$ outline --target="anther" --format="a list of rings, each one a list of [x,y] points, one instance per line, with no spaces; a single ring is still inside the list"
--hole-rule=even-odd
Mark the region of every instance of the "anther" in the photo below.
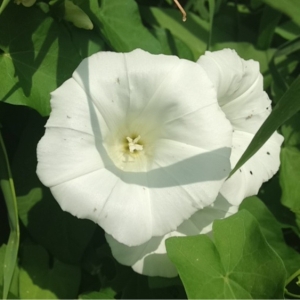
[[[137,143],[140,139],[141,138],[140,135],[139,136],[134,139],[133,139],[129,137],[126,138],[128,142],[129,150],[132,154],[135,151],[139,151],[143,150],[143,145],[137,144]]]

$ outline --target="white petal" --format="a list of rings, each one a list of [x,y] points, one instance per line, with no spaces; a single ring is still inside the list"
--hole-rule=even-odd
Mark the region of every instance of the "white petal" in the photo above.
[[[91,173],[104,167],[104,163],[100,154],[95,145],[95,140],[94,136],[82,132],[64,128],[50,127],[46,129],[46,134],[40,141],[38,145],[37,152],[38,163],[37,168],[37,173],[40,179],[46,186],[51,187],[69,180]]]
[[[223,182],[223,177],[229,171],[228,166],[224,161],[224,153],[223,149],[210,152],[201,151],[200,153],[198,148],[172,141],[160,141],[161,145],[156,154],[153,165],[158,167],[154,170],[147,173],[148,184],[151,188],[149,191],[151,199],[153,220],[153,231],[154,235],[161,235],[176,228],[183,220],[188,218],[192,213],[199,209],[211,204],[217,196],[218,192],[217,184]],[[180,163],[172,164],[168,164],[175,159]],[[170,189],[166,189],[169,185]]]
[[[226,116],[232,125],[234,130],[233,135],[233,142],[231,156],[231,164],[233,168],[251,141],[258,130],[271,112],[271,108],[270,101],[267,94],[263,91],[263,78],[259,71],[259,64],[251,60],[247,61],[240,58],[234,50],[224,49],[224,50],[213,52],[206,52],[198,61],[216,87],[218,96],[218,101]],[[235,205],[239,205],[245,197],[253,195],[257,193],[262,183],[270,179],[278,170],[280,162],[279,157],[280,148],[283,138],[278,133],[274,133],[264,146],[239,170],[229,179],[224,183],[220,192],[223,194],[228,201]]]
[[[160,237],[154,237],[147,242],[139,246],[133,247],[129,247],[116,241],[112,236],[106,234],[106,238],[112,250],[113,255],[119,263],[132,267],[138,273],[150,276],[173,277],[177,275],[177,271],[174,265],[172,264],[167,255],[165,245],[165,240],[170,237],[175,236],[187,236],[208,233],[210,233],[212,229],[212,224],[215,219],[219,219],[227,217],[237,212],[238,208],[237,206],[231,206],[220,194],[214,203],[210,206],[198,211],[189,219],[184,222],[174,231]]]
[[[145,241],[152,236],[150,201],[147,190],[144,186],[135,184],[130,184],[123,182],[120,174],[115,174],[104,168],[83,176],[74,179],[52,187],[51,191],[59,203],[63,210],[65,210],[80,218],[85,218],[90,219],[97,223],[114,236],[120,241],[127,243],[129,245],[135,245]],[[139,176],[140,184],[146,174]]]
[[[224,50],[213,52],[207,52],[199,58],[198,63],[202,66],[217,89],[218,99],[219,104],[231,123],[234,129],[255,133],[266,118],[270,112],[270,101],[267,95],[263,90],[263,78],[259,70],[259,64],[252,60],[246,61],[240,58],[234,50],[224,49]]]
[[[82,62],[73,74],[73,77],[92,99],[100,112],[105,119],[108,126],[112,132],[116,127],[115,119],[123,120],[128,117],[128,114],[133,114],[133,118],[139,115],[147,104],[151,99],[163,81],[167,79],[167,74],[171,72],[179,62],[178,58],[174,56],[155,55],[155,59],[146,52],[138,49],[129,53],[99,52],[84,60]]]
[[[221,194],[233,205],[239,205],[244,198],[257,194],[260,187],[261,187],[262,183],[268,181],[278,171],[280,163],[280,147],[283,141],[283,137],[276,132],[270,137],[270,138],[257,152],[254,156],[253,156],[238,170],[227,180],[224,183],[220,191]],[[232,166],[235,166],[237,162],[242,155],[253,138],[253,135],[245,132],[235,131],[233,134],[233,142],[231,158],[230,157]]]
[[[48,119],[46,126],[50,128],[53,127],[67,128],[89,134],[90,135],[97,135],[100,127],[102,132],[107,132],[107,128],[101,114],[96,109],[91,100],[80,86],[76,82],[75,80],[71,78],[65,82],[57,89],[51,93],[51,118]]]
[[[139,49],[127,54],[100,52],[83,61],[70,79],[52,94],[52,110],[45,134],[38,146],[38,174],[42,182],[49,187],[62,208],[81,218],[88,218],[99,224],[106,231],[120,242],[132,246],[146,242],[153,236],[162,235],[174,229],[197,210],[212,203],[230,170],[230,153],[232,130],[231,126],[218,105],[214,87],[202,68],[197,64],[170,56],[152,55]]]

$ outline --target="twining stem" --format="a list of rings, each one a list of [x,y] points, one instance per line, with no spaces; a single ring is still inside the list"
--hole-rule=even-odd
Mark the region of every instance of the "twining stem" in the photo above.
[[[286,287],[297,277],[300,276],[300,269],[298,270],[294,273],[286,280],[285,287]],[[285,289],[285,294],[286,294],[293,297],[298,298],[300,298],[300,295],[294,294],[288,291],[287,288],[286,288]]]
[[[178,0],[174,0],[175,3],[182,14],[182,18],[183,22],[185,22],[187,18],[186,16],[187,16],[186,12],[185,11],[181,5]]]

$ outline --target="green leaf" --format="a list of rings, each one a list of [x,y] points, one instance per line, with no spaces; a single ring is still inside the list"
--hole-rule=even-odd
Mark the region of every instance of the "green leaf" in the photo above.
[[[189,237],[181,237],[171,238],[166,241],[167,251],[170,258],[177,268],[186,290],[188,298],[220,299],[255,298],[282,298],[283,294],[285,279],[285,271],[283,263],[276,253],[272,250],[262,234],[256,219],[248,212],[243,210],[238,213],[224,220],[216,220],[213,225],[213,233],[214,243],[208,236],[204,235]]]
[[[0,7],[0,15],[2,13],[10,1],[11,0],[3,0]]]
[[[113,257],[107,242],[94,251],[89,248],[90,251],[87,251],[84,258],[84,264],[89,272],[97,275],[101,284],[101,289],[91,293],[84,293],[79,296],[82,299],[88,299],[104,297],[108,298],[112,297],[114,292],[116,298],[127,299],[185,299],[186,297],[182,284],[179,278],[174,278],[148,277],[134,272],[131,267],[124,266],[116,262]],[[93,239],[100,240],[103,233],[97,235],[97,231]]]
[[[14,299],[18,298],[19,292],[19,269],[17,265],[14,270],[13,276],[11,282],[10,288],[8,292],[7,297],[9,299]],[[4,294],[3,293],[3,287],[4,269],[3,267],[5,263],[5,256],[7,251],[7,247],[5,244],[0,247],[0,295]]]
[[[274,87],[276,90],[276,95],[278,98],[283,96],[284,94],[287,90],[289,86],[285,78],[290,74],[284,74],[285,71],[286,73],[286,69],[289,69],[289,64],[287,59],[286,58],[283,62],[283,66],[281,66],[277,63],[276,65],[276,60],[281,57],[281,59],[299,50],[300,48],[300,37],[299,37],[287,42],[278,47],[275,53],[274,54],[269,66],[272,73],[272,76],[274,80]],[[296,67],[298,63],[298,57],[296,57],[295,66]]]
[[[54,256],[64,262],[71,263],[76,263],[80,261],[85,250],[94,232],[96,225],[92,222],[88,220],[80,220],[68,213],[61,210],[58,204],[51,194],[50,190],[41,184],[36,174],[36,167],[37,163],[36,152],[36,145],[44,133],[44,125],[46,120],[33,111],[30,117],[30,122],[24,130],[24,133],[19,143],[19,148],[17,149],[13,163],[13,168],[19,212],[19,216],[22,222],[34,239],[49,251]]]
[[[277,26],[277,27],[275,30],[276,33],[282,37],[287,40],[292,40],[299,36],[300,29],[300,25],[295,24],[295,23],[290,20],[289,20],[285,22]]]
[[[196,15],[192,13],[188,13],[188,18],[186,22],[182,22],[177,10],[171,9],[167,9],[152,7],[141,7],[141,14],[144,20],[149,24],[154,25],[158,25],[163,28],[168,30],[176,37],[185,43],[191,50],[193,52],[194,60],[198,59],[200,55],[204,53],[207,47],[207,43],[209,34],[209,23],[201,19]]]
[[[300,108],[300,103],[299,99],[300,95],[300,75],[293,83],[288,90],[280,100],[275,107],[272,112],[260,128],[256,134],[248,147],[234,168],[231,173],[232,174],[238,169],[251,157],[257,152],[260,148],[278,128],[280,126],[294,115]]]
[[[298,270],[300,265],[300,254],[295,250],[288,246],[285,242],[282,232],[281,227],[274,217],[268,209],[259,198],[255,197],[251,197],[245,199],[240,206],[239,209],[245,209],[251,213],[255,217],[259,224],[262,232],[267,241],[270,245],[282,259],[286,268],[288,277]]]
[[[281,200],[282,204],[289,208],[300,217],[300,200],[299,202],[300,194],[300,184],[299,186],[300,178],[300,150],[296,147],[284,147],[281,152],[281,161],[280,178],[280,182],[282,189],[282,195]]]
[[[116,293],[112,288],[106,288],[102,289],[98,292],[93,292],[82,294],[79,297],[79,299],[115,299]]]
[[[49,16],[45,14],[36,6],[27,8],[10,3],[1,16],[0,21],[0,49],[4,52],[0,54],[0,80],[2,84],[0,91],[0,100],[9,103],[17,105],[25,105],[35,109],[42,115],[48,115],[50,111],[50,97],[49,93],[71,76],[72,73],[82,59],[71,40],[70,35],[64,26],[60,25]],[[10,20],[18,20],[16,23]]]
[[[264,2],[272,7],[277,10],[287,15],[296,23],[300,25],[300,9],[299,0],[284,0],[286,1],[278,0],[263,0],[263,2]]]
[[[74,26],[88,30],[92,30],[93,29],[93,25],[91,21],[84,11],[81,9],[71,1],[69,0],[65,0],[64,3],[65,8],[65,12],[64,19],[70,22],[72,22]]]
[[[211,46],[211,44],[213,33],[214,14],[215,10],[215,0],[208,0],[209,10],[209,36],[207,48],[209,50]]]
[[[87,1],[81,1],[85,11],[88,13],[91,19],[98,28],[106,40],[116,52],[128,52],[138,48],[140,48],[154,54],[160,53],[161,49],[159,43],[143,25],[139,13],[138,6],[134,0],[101,0],[101,6],[99,6],[98,1],[90,1],[90,7],[87,7]]]
[[[91,31],[90,30],[88,31],[76,28],[77,27],[72,27],[72,40],[79,53],[79,55],[83,58],[90,56],[95,53],[106,50],[104,41],[101,39],[99,37],[95,30]]]
[[[223,2],[218,13],[214,17],[214,31],[212,40],[213,44],[227,42],[241,42],[255,44],[257,39],[258,33],[258,29],[256,24],[259,24],[259,20],[256,15],[250,13],[248,9],[246,9],[244,5],[240,4],[232,5],[226,5]],[[226,26],[223,25],[226,24]],[[251,24],[251,26],[248,25]]]
[[[80,269],[78,266],[68,265],[54,259],[52,267],[50,264],[50,259],[45,249],[37,245],[25,245],[23,249],[21,269],[20,272],[20,297],[23,299],[73,299],[77,297],[80,281]]]
[[[190,49],[180,40],[172,35],[169,30],[166,30],[159,27],[155,28],[153,32],[156,37],[159,41],[161,45],[162,50],[162,54],[171,55],[175,55],[181,58],[187,59],[189,60],[193,60],[193,55]]]
[[[20,235],[18,213],[17,203],[14,185],[7,154],[1,132],[0,133],[0,183],[3,194],[5,200],[8,213],[9,222],[10,228],[10,232],[9,239],[7,244],[4,262],[3,266],[4,270],[3,279],[3,299],[7,298],[10,288],[17,261],[17,257],[19,246],[19,241]]]
[[[281,13],[276,10],[275,10],[269,6],[265,6],[262,17],[261,18],[260,24],[259,33],[257,41],[257,46],[261,49],[267,49],[270,47],[276,27],[278,23],[281,18]]]
[[[287,146],[292,147],[300,147],[300,124],[299,120],[300,116],[300,112],[298,112],[298,113],[286,122],[281,128],[281,132],[284,137],[284,146],[287,147]]]
[[[294,213],[286,207],[282,205],[281,200],[282,189],[281,189],[279,181],[279,174],[277,173],[272,179],[267,182],[263,184],[259,191],[258,196],[268,208],[275,217],[278,222],[282,228],[290,228],[297,233],[298,229],[296,225]]]

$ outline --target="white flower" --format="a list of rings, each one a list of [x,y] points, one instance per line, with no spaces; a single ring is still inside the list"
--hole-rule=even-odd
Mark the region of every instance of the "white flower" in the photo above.
[[[227,118],[232,125],[233,129],[232,151],[230,159],[233,168],[250,143],[257,131],[271,112],[271,102],[268,96],[263,90],[263,78],[259,70],[259,63],[252,60],[246,61],[240,58],[234,50],[226,49],[221,51],[211,52],[207,52],[199,58],[198,62],[203,68],[217,89],[218,101]],[[283,137],[275,132],[256,154],[223,184],[220,193],[233,205],[239,205],[243,199],[249,196],[257,194],[263,182],[267,181],[278,171],[280,163],[279,155]]]
[[[106,52],[100,52],[84,60],[75,71],[72,78],[68,80],[51,95],[52,112],[46,126],[46,133],[39,143],[37,151],[38,159],[37,173],[41,181],[49,187],[62,209],[80,218],[90,219],[97,223],[118,241],[129,246],[140,245],[154,236],[161,236],[175,229],[199,209],[211,205],[230,170],[230,151],[232,135],[232,128],[218,104],[215,88],[200,65],[172,56],[152,55],[140,49],[126,54]]]
[[[121,263],[132,267],[136,272],[146,275],[152,276],[173,277],[177,275],[176,269],[167,256],[165,245],[165,239],[174,236],[187,236],[207,233],[211,233],[213,220],[228,217],[237,211],[239,205],[245,197],[256,194],[262,183],[270,178],[277,172],[280,162],[279,158],[280,146],[283,140],[281,135],[274,133],[264,146],[238,171],[229,179],[225,181],[215,202],[210,206],[198,211],[189,219],[185,221],[174,231],[160,237],[155,237],[142,245],[135,247],[128,247],[118,242],[106,233],[106,238],[112,250],[113,256]],[[233,126],[233,145],[230,159],[233,168],[257,131],[271,111],[270,101],[263,89],[262,77],[259,71],[258,62],[242,60],[233,50],[226,49],[215,52],[207,52],[198,61],[214,84],[217,91],[219,104]]]

